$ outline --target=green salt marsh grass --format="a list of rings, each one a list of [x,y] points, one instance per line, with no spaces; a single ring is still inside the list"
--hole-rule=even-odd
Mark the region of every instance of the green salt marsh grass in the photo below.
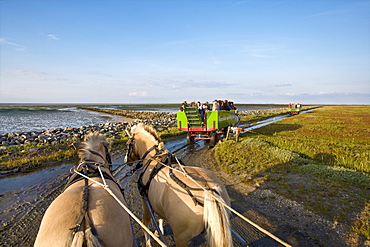
[[[233,140],[220,143],[215,147],[215,156],[217,163],[229,173],[239,177],[242,182],[271,189],[288,198],[303,203],[307,209],[329,218],[334,222],[347,224],[350,229],[370,239],[370,217],[369,213],[370,197],[370,106],[324,106],[311,112],[288,118],[241,135],[240,141],[237,143]]]
[[[258,130],[259,136],[263,140],[269,142],[278,148],[285,149],[298,153],[303,157],[309,158],[320,164],[343,167],[356,170],[356,171],[370,173],[370,106],[327,106],[308,113],[286,119],[264,127]]]

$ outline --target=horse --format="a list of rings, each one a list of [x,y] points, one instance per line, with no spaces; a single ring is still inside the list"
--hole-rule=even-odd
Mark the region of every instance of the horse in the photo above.
[[[133,246],[134,240],[129,215],[109,193],[100,185],[89,179],[92,179],[108,186],[117,198],[125,205],[126,205],[123,195],[110,170],[111,159],[109,151],[110,145],[106,140],[104,135],[96,133],[90,133],[78,147],[78,154],[81,161],[75,170],[80,174],[75,173],[71,176],[63,192],[50,204],[43,217],[34,245],[35,247],[50,246],[71,246],[75,247],[80,246]]]
[[[144,199],[147,197],[154,212],[158,215],[160,232],[161,231],[163,235],[163,220],[167,221],[172,229],[176,246],[179,247],[188,246],[190,240],[204,231],[206,234],[206,240],[209,246],[233,246],[230,226],[229,211],[223,204],[230,205],[230,199],[223,183],[210,171],[204,168],[192,166],[185,166],[175,157],[168,151],[164,149],[164,145],[157,133],[152,127],[140,123],[132,127],[130,132],[128,132],[130,138],[127,142],[127,146],[126,163],[138,161],[142,171],[138,182],[140,192]],[[144,200],[143,207],[143,224],[148,226],[151,220],[147,205]],[[149,236],[144,230],[146,246],[151,246]]]

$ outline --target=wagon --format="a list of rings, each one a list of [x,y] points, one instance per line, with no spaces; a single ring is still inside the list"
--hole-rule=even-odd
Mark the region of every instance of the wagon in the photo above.
[[[300,112],[300,108],[299,107],[296,107],[292,108],[288,108],[289,110],[289,114],[293,116],[294,115],[298,115]]]
[[[184,131],[188,131],[187,140],[189,144],[193,143],[195,139],[202,139],[206,141],[204,142],[209,142],[211,146],[214,146],[222,137],[226,136],[229,127],[237,126],[239,122],[239,118],[234,110],[205,111],[204,117],[200,113],[197,107],[185,107],[183,111],[177,113],[177,128]]]

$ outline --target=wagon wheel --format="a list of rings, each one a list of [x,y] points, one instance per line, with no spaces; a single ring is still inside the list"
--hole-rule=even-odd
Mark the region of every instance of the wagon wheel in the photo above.
[[[219,136],[216,132],[212,132],[211,135],[210,144],[212,147],[216,145],[219,140]]]
[[[187,139],[187,143],[189,144],[193,144],[194,142],[194,136],[191,135],[191,132],[188,132]]]

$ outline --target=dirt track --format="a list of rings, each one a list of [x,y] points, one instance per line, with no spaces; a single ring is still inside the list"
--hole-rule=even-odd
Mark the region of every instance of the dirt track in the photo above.
[[[206,147],[199,149],[191,149],[181,158],[186,165],[204,166],[215,172],[224,182],[232,199],[232,208],[275,235],[293,246],[359,246],[350,243],[346,240],[349,234],[343,227],[305,210],[300,203],[285,199],[269,190],[243,185],[215,167],[211,154],[212,150]],[[38,184],[21,191],[12,191],[0,194],[1,203],[0,230],[1,246],[32,246],[42,217],[47,207],[61,191],[68,173],[68,167],[66,171],[52,179]],[[235,216],[232,220],[233,228],[247,240],[249,246],[282,246],[239,218]],[[140,218],[141,214],[141,201],[136,186],[136,176],[123,180],[122,184],[126,189],[125,196],[131,210]],[[133,223],[139,246],[144,246],[143,236],[137,224]],[[205,246],[201,236],[192,241],[191,246]],[[173,246],[170,227],[165,227],[167,241]]]

